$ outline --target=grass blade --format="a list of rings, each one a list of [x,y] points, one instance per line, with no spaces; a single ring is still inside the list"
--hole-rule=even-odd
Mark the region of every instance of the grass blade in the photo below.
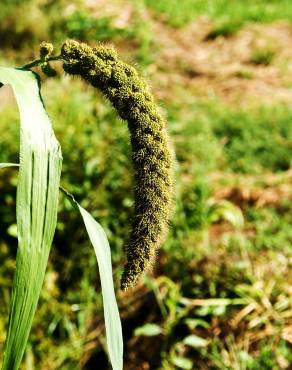
[[[79,210],[83,219],[90,240],[94,248],[98,264],[100,276],[104,308],[105,326],[106,327],[107,343],[108,350],[113,370],[122,370],[123,366],[123,342],[121,321],[120,319],[117,302],[115,296],[112,274],[111,256],[109,242],[103,229],[99,223],[97,223],[91,215],[75,201],[74,197],[64,189],[60,188],[68,197],[74,207]]]
[[[0,68],[0,82],[11,85],[14,92],[19,109],[21,122],[20,139],[20,163],[17,193],[17,213],[18,249],[16,263],[16,269],[13,284],[9,321],[2,370],[18,370],[20,365],[25,349],[44,278],[49,253],[56,225],[58,196],[61,167],[62,161],[60,147],[55,137],[48,117],[42,103],[37,75],[30,71],[10,68]]]
[[[107,340],[109,355],[111,360],[112,366],[114,370],[121,370],[123,366],[123,349],[122,332],[120,319],[117,304],[115,297],[113,284],[112,273],[110,250],[109,244],[105,233],[103,229],[92,217],[88,212],[79,205],[78,206],[81,214],[91,242],[94,248],[98,263],[101,281],[104,309],[105,322],[107,335]]]

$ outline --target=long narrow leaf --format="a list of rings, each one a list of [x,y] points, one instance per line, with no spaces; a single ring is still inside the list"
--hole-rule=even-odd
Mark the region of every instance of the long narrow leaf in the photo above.
[[[37,75],[29,71],[10,68],[0,68],[0,82],[12,86],[20,112],[21,125],[20,136],[20,164],[17,193],[17,212],[18,248],[15,274],[13,284],[8,330],[6,341],[2,370],[18,370],[20,365],[25,349],[43,282],[49,253],[56,225],[58,196],[59,185],[62,161],[60,147],[54,135],[52,128],[41,99]]]
[[[17,167],[20,165],[13,163],[0,163],[0,169],[6,168],[9,167]]]
[[[115,297],[112,275],[111,261],[109,244],[105,233],[100,225],[94,220],[90,214],[77,203],[72,195],[62,188],[61,189],[69,198],[74,207],[79,210],[83,219],[91,241],[94,247],[99,267],[101,279],[103,299],[104,301],[104,312],[106,325],[107,339],[110,357],[114,370],[122,369],[123,357],[123,344],[121,323],[120,320],[117,303]],[[18,164],[10,164],[0,163],[0,169],[5,167],[18,166]]]
[[[107,339],[107,346],[113,370],[122,370],[123,366],[123,342],[121,322],[119,314],[117,302],[115,296],[112,272],[111,257],[110,248],[106,234],[100,224],[96,222],[92,216],[83,208],[77,203],[72,195],[62,188],[61,189],[68,197],[74,207],[79,210],[84,222],[90,240],[94,248],[98,264],[100,276],[102,291],[104,310],[105,323]]]

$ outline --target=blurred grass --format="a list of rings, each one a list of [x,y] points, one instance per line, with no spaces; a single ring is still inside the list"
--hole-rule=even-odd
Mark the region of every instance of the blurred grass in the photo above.
[[[271,22],[280,19],[292,20],[292,3],[288,0],[214,0],[183,0],[179,2],[175,0],[142,0],[159,14],[172,26],[180,27],[194,20],[199,16],[207,16],[218,21],[231,22],[240,26],[247,22],[258,22],[262,23]]]
[[[247,110],[241,108],[233,109],[216,100],[203,101],[195,103],[190,98],[190,102],[179,100],[174,104],[168,107],[168,114],[172,136],[177,137],[176,150],[177,158],[188,171],[198,172],[201,166],[203,171],[219,169],[225,171],[230,171],[248,173],[262,173],[266,171],[278,172],[287,170],[291,167],[292,149],[291,145],[292,135],[292,111],[287,105],[267,106],[261,106]]]
[[[192,89],[174,86],[169,92],[174,98],[161,102],[161,111],[167,116],[169,132],[176,151],[176,208],[168,239],[159,253],[154,273],[145,278],[145,284],[126,294],[118,293],[126,345],[125,360],[127,370],[146,369],[234,369],[288,369],[292,361],[291,354],[292,332],[291,273],[292,211],[291,202],[292,110],[288,104],[255,102],[244,107],[226,102],[216,96],[198,97]],[[164,13],[164,19],[177,27],[192,21],[200,14],[215,18],[220,22],[237,18],[242,26],[246,21],[268,22],[277,19],[289,19],[290,3],[283,1],[229,1],[198,1],[171,2],[157,1],[122,2],[114,0],[106,4],[104,13],[87,7],[81,2],[31,0],[24,2],[5,2],[1,16],[0,34],[2,45],[0,63],[20,65],[36,56],[39,41],[43,38],[59,43],[67,37],[75,37],[93,43],[100,41],[113,42],[124,57],[134,63],[147,78],[160,79],[152,52],[152,40],[160,37],[151,30],[155,15],[154,10]],[[111,244],[114,266],[114,276],[117,286],[123,260],[122,248],[128,234],[133,202],[132,187],[131,153],[127,128],[100,94],[76,79],[72,79],[62,75],[52,80],[44,79],[43,95],[63,150],[64,161],[62,182],[105,228]],[[104,345],[102,308],[95,258],[79,219],[72,211],[68,201],[60,196],[59,221],[41,299],[38,308],[23,369],[68,370],[77,369],[108,368]],[[0,173],[0,261],[0,358],[4,342],[16,249],[15,226],[15,195],[17,176],[16,170],[8,169]],[[6,94],[7,103],[0,105],[1,122],[0,161],[15,162],[18,155],[18,113]],[[267,195],[273,193],[272,201]]]

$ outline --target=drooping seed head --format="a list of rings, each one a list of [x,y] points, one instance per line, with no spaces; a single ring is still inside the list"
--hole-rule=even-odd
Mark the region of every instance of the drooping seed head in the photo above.
[[[75,75],[79,75],[93,86],[101,90],[110,101],[122,119],[126,120],[130,131],[135,182],[134,191],[135,203],[131,234],[125,249],[127,260],[122,276],[121,287],[124,290],[134,285],[143,272],[150,266],[154,256],[156,248],[160,246],[166,235],[172,209],[172,170],[173,158],[170,147],[164,120],[159,113],[152,96],[146,83],[138,74],[134,68],[119,60],[114,49],[102,45],[92,48],[85,44],[70,40],[63,44],[61,52],[65,72]]]

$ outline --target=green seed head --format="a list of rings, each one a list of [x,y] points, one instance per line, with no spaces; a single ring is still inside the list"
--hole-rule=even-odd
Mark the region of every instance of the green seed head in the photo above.
[[[40,45],[40,58],[43,60],[47,59],[52,53],[54,48],[53,45],[53,44],[43,41]]]
[[[61,52],[65,72],[75,75],[79,75],[93,86],[101,90],[114,106],[121,118],[127,121],[131,138],[135,183],[134,191],[135,203],[131,234],[125,249],[127,260],[121,280],[121,288],[125,290],[134,285],[142,273],[150,266],[155,254],[155,250],[163,241],[167,232],[172,208],[172,166],[173,160],[164,121],[158,111],[153,98],[145,81],[139,76],[134,68],[119,60],[114,49],[100,45],[94,49],[87,45],[70,40],[63,44]]]

